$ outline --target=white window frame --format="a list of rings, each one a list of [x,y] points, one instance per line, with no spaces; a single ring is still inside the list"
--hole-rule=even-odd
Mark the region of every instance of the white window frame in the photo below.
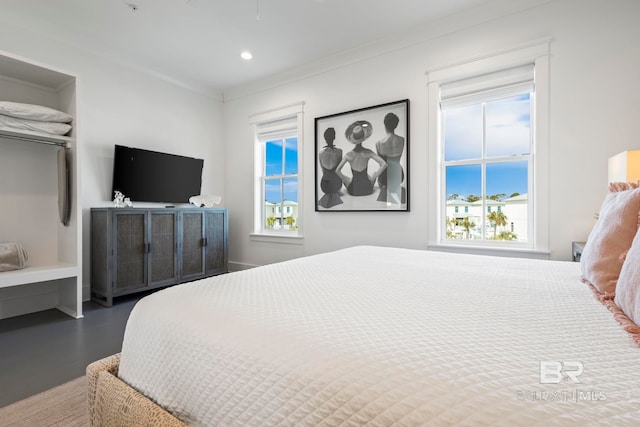
[[[535,191],[532,184],[533,158],[533,126],[535,119],[534,69],[533,64],[528,64],[524,67],[517,67],[490,74],[484,74],[476,78],[457,80],[453,82],[453,90],[449,88],[449,94],[454,91],[454,97],[446,100],[441,100],[440,107],[441,112],[447,108],[471,105],[481,105],[482,124],[484,135],[482,136],[480,157],[451,160],[447,160],[441,157],[441,178],[442,194],[446,194],[446,167],[477,165],[481,167],[481,209],[483,213],[479,227],[486,232],[489,223],[487,216],[495,211],[500,212],[500,205],[494,210],[489,202],[486,186],[487,180],[486,173],[488,165],[521,161],[526,162],[528,174],[527,181],[527,195],[533,202]],[[490,157],[486,154],[487,146],[486,133],[487,103],[507,97],[527,94],[532,94],[530,101],[530,123],[529,150],[527,154],[494,156]],[[519,248],[532,248],[533,246],[529,236],[526,242],[510,241],[487,241],[486,236],[482,239],[472,241],[447,239],[445,244],[479,245],[492,247]],[[527,218],[534,219],[534,202],[527,204]],[[527,220],[527,236],[533,235],[533,220]],[[445,152],[445,136],[441,135],[439,141],[441,154]],[[444,126],[444,121],[446,114],[441,114],[441,126]],[[447,224],[440,225],[446,230]],[[444,103],[449,103],[445,109]],[[443,230],[442,237],[447,232]]]
[[[303,166],[303,110],[304,102],[252,115],[249,120],[252,132],[254,148],[254,200],[253,209],[254,213],[253,230],[250,236],[251,240],[264,242],[302,244],[303,240]],[[293,129],[282,132],[285,139],[294,133],[297,137],[298,145],[298,215],[296,221],[296,230],[277,230],[265,229],[265,218],[264,169],[266,152],[266,140],[260,138],[259,132],[262,126],[285,121],[291,122],[293,120]],[[272,139],[281,139],[277,137]]]
[[[471,59],[463,63],[431,70],[427,72],[428,86],[429,122],[429,203],[432,208],[428,212],[429,239],[427,248],[446,251],[541,258],[549,258],[549,95],[549,69],[550,39],[544,39],[482,57]],[[535,98],[531,127],[533,142],[529,174],[531,231],[526,244],[502,243],[487,241],[454,241],[446,238],[445,229],[442,225],[446,216],[446,206],[443,173],[442,117],[440,106],[440,90],[442,85],[451,82],[532,63],[534,64],[535,74]]]

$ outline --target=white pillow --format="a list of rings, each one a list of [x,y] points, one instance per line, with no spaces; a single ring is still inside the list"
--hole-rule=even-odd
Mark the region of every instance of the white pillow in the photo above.
[[[13,117],[39,121],[50,122],[68,123],[72,121],[73,117],[67,113],[50,108],[45,106],[29,104],[4,101],[0,101],[0,114]]]
[[[71,125],[64,123],[48,122],[15,118],[0,114],[0,127],[11,130],[35,132],[52,135],[66,135],[71,129]]]

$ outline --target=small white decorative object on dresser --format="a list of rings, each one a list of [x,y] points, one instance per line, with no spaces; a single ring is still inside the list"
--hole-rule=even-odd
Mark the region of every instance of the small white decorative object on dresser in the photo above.
[[[221,201],[221,197],[216,195],[210,195],[202,194],[197,196],[193,196],[189,198],[189,203],[193,204],[199,207],[212,207],[219,204]]]
[[[28,250],[29,262],[22,268],[0,273],[0,319],[55,308],[75,318],[82,318],[82,217],[79,184],[78,164],[80,143],[76,124],[76,77],[71,73],[41,65],[0,50],[0,114],[3,118],[0,128],[0,196],[3,206],[0,212],[0,234],[3,242],[17,242]]]
[[[113,200],[115,209],[116,208],[123,208],[124,206],[124,195],[119,191],[114,191],[114,198]]]

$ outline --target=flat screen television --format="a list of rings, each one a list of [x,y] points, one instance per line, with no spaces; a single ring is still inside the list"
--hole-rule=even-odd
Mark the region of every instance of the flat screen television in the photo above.
[[[118,190],[132,201],[145,202],[172,203],[188,203],[190,196],[200,195],[202,179],[203,159],[194,158],[130,147],[115,145],[112,190],[111,197]]]

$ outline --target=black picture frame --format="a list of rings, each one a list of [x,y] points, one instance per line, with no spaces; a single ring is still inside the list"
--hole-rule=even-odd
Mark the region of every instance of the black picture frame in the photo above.
[[[314,152],[315,166],[315,212],[345,212],[380,211],[409,212],[409,100],[405,99],[387,103],[315,118],[315,148]]]

